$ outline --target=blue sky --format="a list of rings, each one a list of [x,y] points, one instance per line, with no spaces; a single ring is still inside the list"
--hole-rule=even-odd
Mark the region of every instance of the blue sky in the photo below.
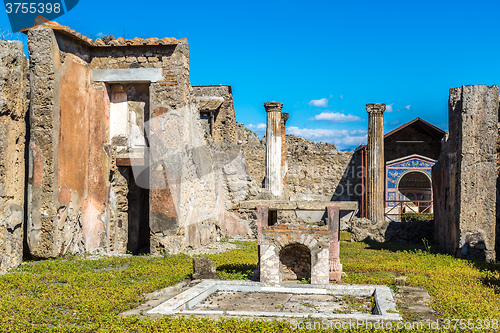
[[[500,1],[321,1],[169,1],[147,2],[130,1],[110,2],[82,0],[76,7],[56,21],[94,38],[101,33],[127,37],[166,37],[187,38],[190,44],[191,84],[232,84],[237,121],[262,134],[266,116],[262,103],[274,100],[284,103],[283,112],[289,112],[288,133],[300,135],[317,141],[332,142],[342,149],[351,149],[366,141],[367,119],[365,103],[381,102],[391,106],[385,115],[386,132],[416,117],[420,117],[446,130],[448,89],[467,84],[500,84]],[[0,22],[1,27],[9,27],[6,14],[2,11]]]

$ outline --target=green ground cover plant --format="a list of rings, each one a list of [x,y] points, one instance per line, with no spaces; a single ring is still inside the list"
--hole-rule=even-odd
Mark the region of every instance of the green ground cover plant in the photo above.
[[[401,221],[404,222],[411,222],[426,221],[430,221],[434,219],[434,214],[432,213],[402,213],[401,216]]]
[[[62,258],[26,263],[19,268],[0,277],[0,332],[236,332],[309,332],[332,331],[318,329],[308,330],[306,325],[299,326],[277,321],[255,321],[239,319],[210,320],[205,318],[182,318],[140,319],[136,317],[122,318],[119,313],[135,307],[146,300],[142,295],[177,283],[189,277],[192,272],[192,260],[188,255],[182,255],[153,257],[149,256],[107,257],[99,259],[90,259],[86,256],[67,256]],[[341,258],[346,275],[344,281],[351,283],[394,285],[395,275],[408,275],[407,284],[426,288],[433,298],[433,306],[443,318],[472,319],[500,319],[500,282],[499,265],[457,259],[450,256],[426,251],[423,246],[417,248],[411,245],[405,247],[398,244],[370,244],[354,243],[341,243]],[[209,256],[217,265],[218,274],[225,279],[245,279],[250,276],[257,262],[257,245],[253,242],[238,242],[240,248]],[[362,332],[362,329],[352,328],[344,331]]]

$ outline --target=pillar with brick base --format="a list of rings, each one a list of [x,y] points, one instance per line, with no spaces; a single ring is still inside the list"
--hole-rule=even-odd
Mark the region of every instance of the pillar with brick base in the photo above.
[[[282,199],[283,192],[282,173],[281,164],[282,166],[282,142],[281,127],[282,129],[281,110],[284,103],[273,102],[263,103],[267,113],[266,145],[266,164],[265,187],[275,198]]]
[[[330,237],[329,260],[330,267],[329,268],[329,281],[340,281],[342,272],[342,265],[340,262],[340,251],[339,234],[340,212],[340,207],[336,206],[327,206],[327,212],[328,224]]]

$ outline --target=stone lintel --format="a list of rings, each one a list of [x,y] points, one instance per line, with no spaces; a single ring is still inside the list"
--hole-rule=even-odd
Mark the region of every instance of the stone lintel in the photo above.
[[[366,109],[368,113],[379,114],[381,115],[386,109],[386,104],[384,103],[369,103],[367,104],[366,105]]]
[[[324,210],[329,206],[338,206],[342,210],[352,211],[358,209],[358,201],[295,201],[273,200],[247,200],[249,201],[244,201],[239,204],[239,209],[256,209],[256,207],[260,205],[264,205],[269,206],[269,209],[278,210],[315,210],[319,211]]]
[[[264,105],[266,112],[281,112],[283,105],[283,103],[272,101],[274,102],[268,102],[264,103]]]
[[[159,68],[134,68],[130,69],[96,69],[92,70],[92,77],[94,82],[156,82],[164,79],[163,76],[163,69]]]

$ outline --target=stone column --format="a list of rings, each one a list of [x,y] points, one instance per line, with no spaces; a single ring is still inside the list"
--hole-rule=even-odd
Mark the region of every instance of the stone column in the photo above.
[[[289,118],[289,113],[281,113],[281,139],[282,143],[281,156],[281,168],[283,189],[282,192],[282,196],[284,200],[288,200],[287,187],[287,176],[286,178],[288,167],[287,158],[287,154],[286,131],[286,123]]]
[[[282,162],[281,158],[282,150],[281,125],[281,110],[284,103],[272,102],[263,103],[267,113],[266,149],[266,165],[265,188],[275,197],[281,199],[283,192],[283,188],[281,166]]]
[[[383,103],[370,103],[365,106],[369,115],[368,135],[367,158],[367,218],[374,223],[380,222],[384,220],[384,194],[385,190],[384,173],[384,146],[383,113],[387,106]]]
[[[340,213],[340,207],[336,206],[327,206],[327,214],[329,231],[330,237],[329,260],[329,280],[334,281],[341,281],[342,265],[340,262],[340,250],[339,235]]]

